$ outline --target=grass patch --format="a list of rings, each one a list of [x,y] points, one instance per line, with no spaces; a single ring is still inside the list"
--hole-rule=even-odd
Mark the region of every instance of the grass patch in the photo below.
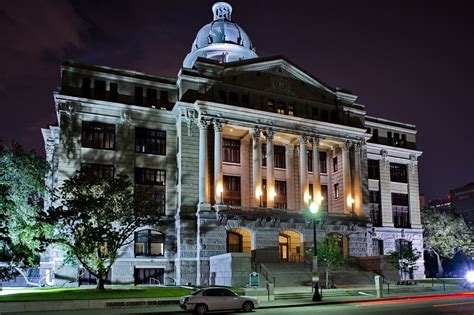
[[[4,288],[0,293],[0,302],[17,302],[40,301],[77,300],[123,299],[136,298],[159,298],[180,297],[189,294],[193,290],[177,287],[146,287],[124,286],[107,286],[105,292],[98,291],[91,287],[71,288],[36,288],[26,289]]]
[[[433,279],[429,278],[425,278],[427,279],[413,280],[410,281],[416,281],[417,283],[428,284],[443,284],[443,281],[445,284],[456,285],[462,285],[464,284],[466,280],[463,278],[435,278]]]

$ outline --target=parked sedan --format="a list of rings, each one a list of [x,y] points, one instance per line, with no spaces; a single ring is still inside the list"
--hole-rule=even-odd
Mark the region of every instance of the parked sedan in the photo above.
[[[237,310],[242,310],[248,313],[259,306],[259,300],[252,297],[240,296],[227,288],[220,288],[212,287],[199,290],[188,296],[181,298],[180,302],[180,306],[183,310],[190,311],[194,311],[197,315],[202,315],[210,311]]]

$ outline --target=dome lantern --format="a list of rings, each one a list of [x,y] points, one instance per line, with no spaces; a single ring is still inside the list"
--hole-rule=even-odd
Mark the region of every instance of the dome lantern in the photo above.
[[[191,51],[186,57],[183,62],[183,68],[192,68],[197,58],[200,57],[215,60],[221,63],[231,62],[246,59],[258,57],[246,32],[236,23],[231,20],[232,10],[232,6],[225,2],[217,2],[212,6],[212,10],[214,19],[211,23],[207,24],[200,29],[193,43]]]

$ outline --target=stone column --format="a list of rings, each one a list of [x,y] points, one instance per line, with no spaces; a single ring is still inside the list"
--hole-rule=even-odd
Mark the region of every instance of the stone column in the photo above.
[[[379,165],[380,177],[379,186],[381,202],[382,222],[383,227],[394,227],[393,220],[391,192],[390,165],[388,159],[388,152],[385,150],[380,150],[381,158],[379,161]]]
[[[253,194],[253,201],[252,205],[255,207],[261,206],[262,194],[263,194],[262,187],[261,164],[261,156],[260,133],[260,129],[256,127],[251,131],[252,135],[252,157],[253,185],[254,189]]]
[[[199,136],[199,196],[198,211],[205,210],[210,211],[209,190],[208,186],[209,181],[208,166],[208,149],[207,132],[209,124],[209,121],[203,118],[201,118],[197,123],[200,131]]]
[[[294,155],[295,149],[293,144],[286,144],[285,147],[286,168],[285,172],[287,195],[287,209],[294,209],[296,210],[298,206],[299,196],[296,190],[296,176],[298,173],[294,171],[295,166],[295,162]]]
[[[351,141],[347,140],[342,146],[343,177],[344,193],[344,205],[345,213],[352,213],[352,206],[350,202],[353,198],[352,189],[351,175],[350,164],[350,148],[352,145]]]
[[[274,199],[276,195],[275,189],[274,168],[274,150],[273,143],[274,131],[270,129],[267,129],[264,134],[266,138],[266,167],[267,171],[266,186],[266,191],[267,195],[266,197],[267,203],[266,208],[274,208]]]
[[[301,209],[307,208],[309,200],[309,195],[308,174],[308,165],[307,146],[306,148],[307,140],[307,136],[303,134],[300,138],[299,171],[300,169],[300,205]]]
[[[223,204],[223,179],[222,158],[222,130],[223,124],[218,121],[214,121],[214,193],[216,204]]]
[[[418,164],[417,157],[415,154],[410,154],[410,162],[408,166],[408,190],[409,208],[409,212],[411,228],[422,228],[421,221],[420,213],[419,192]]]
[[[355,213],[359,216],[362,212],[362,190],[361,167],[361,152],[362,142],[354,144],[354,167],[353,190],[353,196],[355,204],[354,203]]]
[[[323,196],[321,195],[320,172],[320,164],[319,147],[318,149],[320,139],[316,136],[313,136],[312,140],[312,144],[313,166],[313,202],[315,202],[319,206],[321,205]]]

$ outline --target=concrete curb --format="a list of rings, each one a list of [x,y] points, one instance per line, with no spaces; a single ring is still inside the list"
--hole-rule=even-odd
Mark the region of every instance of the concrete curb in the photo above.
[[[355,299],[342,301],[314,302],[302,303],[290,304],[272,305],[268,305],[260,306],[259,309],[285,308],[286,307],[301,307],[322,305],[345,304],[360,303],[375,302],[397,300],[414,300],[418,299],[438,297],[447,296],[453,296],[462,293],[466,295],[473,295],[474,297],[474,292],[458,292],[439,294],[431,294],[409,295],[403,295],[384,298],[359,299]]]

